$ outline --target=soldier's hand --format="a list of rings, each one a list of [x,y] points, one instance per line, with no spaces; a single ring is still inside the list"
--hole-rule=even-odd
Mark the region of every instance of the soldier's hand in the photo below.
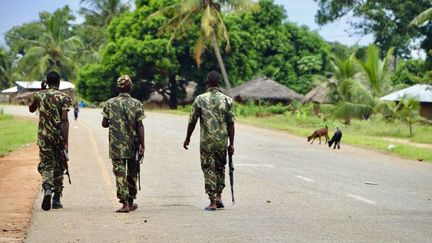
[[[64,148],[67,152],[68,150],[68,142],[65,142],[64,144]]]
[[[229,145],[227,149],[229,154],[232,155],[234,154],[234,146],[233,145]]]
[[[145,147],[140,145],[139,155],[140,154],[144,159],[144,155]]]
[[[189,142],[190,144],[190,139],[186,138],[183,144],[184,149],[188,150]]]

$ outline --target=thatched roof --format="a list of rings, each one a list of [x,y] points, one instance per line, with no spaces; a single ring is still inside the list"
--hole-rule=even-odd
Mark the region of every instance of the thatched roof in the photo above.
[[[303,103],[312,102],[323,104],[327,104],[332,102],[329,96],[330,90],[329,86],[328,88],[328,83],[325,82],[318,85],[308,92],[304,97],[302,101]]]
[[[303,96],[281,84],[268,78],[258,78],[245,83],[232,89],[232,94],[235,100],[239,101],[244,102],[248,100],[264,100],[274,102],[281,102],[288,103],[294,100],[302,100]]]

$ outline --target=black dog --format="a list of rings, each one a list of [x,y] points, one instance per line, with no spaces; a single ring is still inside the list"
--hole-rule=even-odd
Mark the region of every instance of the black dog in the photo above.
[[[342,133],[340,129],[338,128],[336,128],[336,130],[330,141],[329,140],[328,144],[330,148],[334,142],[334,146],[333,148],[335,149],[337,145],[338,149],[340,149],[340,142],[342,137]]]

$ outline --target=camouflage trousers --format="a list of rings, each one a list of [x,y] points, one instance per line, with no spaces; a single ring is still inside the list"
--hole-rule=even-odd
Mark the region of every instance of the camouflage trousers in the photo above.
[[[210,200],[215,200],[217,193],[221,193],[225,186],[225,166],[227,162],[226,159],[226,151],[212,152],[201,151],[200,155],[201,161],[201,167],[204,174],[205,186],[205,190],[208,195]]]
[[[117,194],[118,200],[119,198],[120,203],[124,203],[128,201],[128,199],[135,199],[137,192],[137,176],[138,168],[139,164],[138,164],[132,159],[112,159],[113,168],[113,172],[116,178]]]
[[[64,168],[60,162],[61,151],[60,149],[45,147],[40,147],[39,150],[40,162],[38,165],[38,171],[42,177],[42,185],[43,189],[50,189],[56,192],[62,193],[63,187],[63,176]]]

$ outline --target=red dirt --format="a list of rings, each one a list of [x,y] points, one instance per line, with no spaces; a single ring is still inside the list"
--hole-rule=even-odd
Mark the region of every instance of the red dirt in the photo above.
[[[39,161],[38,152],[38,147],[34,144],[30,144],[12,152],[4,157],[0,159],[0,242],[12,242],[23,241],[26,231],[31,219],[32,211],[36,196],[40,187],[41,178],[36,168]]]

